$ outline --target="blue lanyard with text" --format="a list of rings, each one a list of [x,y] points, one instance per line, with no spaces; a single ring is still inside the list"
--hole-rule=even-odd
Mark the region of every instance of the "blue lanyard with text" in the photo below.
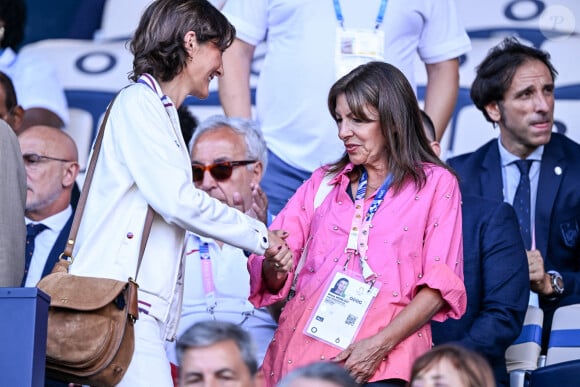
[[[371,221],[385,197],[388,190],[392,184],[393,176],[389,174],[377,192],[363,220],[364,200],[366,193],[368,177],[366,170],[362,170],[355,199],[355,210],[348,239],[347,247],[345,250],[348,254],[348,258],[345,267],[353,254],[359,254],[364,280],[374,279],[376,276],[366,261],[367,261],[368,239],[371,226]]]
[[[381,2],[378,13],[376,19],[375,25],[375,29],[379,29],[383,21],[386,9],[387,4],[387,0],[381,0]],[[341,8],[340,1],[338,0],[333,0],[336,18],[342,28],[344,28],[344,19]]]

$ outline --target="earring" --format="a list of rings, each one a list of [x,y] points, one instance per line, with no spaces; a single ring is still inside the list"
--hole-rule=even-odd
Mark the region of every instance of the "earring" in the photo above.
[[[1,43],[4,37],[5,32],[5,28],[6,27],[2,26],[0,28],[0,43]]]

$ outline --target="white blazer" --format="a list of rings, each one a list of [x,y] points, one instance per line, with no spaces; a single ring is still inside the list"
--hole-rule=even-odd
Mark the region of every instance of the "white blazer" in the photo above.
[[[263,224],[212,198],[194,187],[188,150],[181,135],[176,108],[168,97],[164,97],[158,84],[151,76],[144,75],[139,82],[122,90],[113,105],[105,130],[102,146],[73,253],[75,259],[69,270],[73,274],[126,280],[135,276],[139,248],[148,203],[156,213],[137,281],[139,285],[139,305],[143,312],[151,315],[166,325],[166,339],[173,339],[180,312],[182,293],[182,263],[185,229],[262,255],[268,246],[267,229]]]

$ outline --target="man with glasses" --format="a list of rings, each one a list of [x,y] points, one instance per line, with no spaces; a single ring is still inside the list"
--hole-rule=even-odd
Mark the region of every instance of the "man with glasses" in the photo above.
[[[26,264],[22,286],[34,287],[41,278],[50,273],[59,256],[63,252],[73,219],[73,210],[70,204],[72,192],[79,169],[77,149],[73,139],[69,135],[57,128],[46,126],[32,126],[20,133],[18,137],[26,171],[27,189],[25,217],[27,228]]]
[[[257,345],[258,362],[261,363],[266,350],[276,328],[276,324],[266,309],[255,309],[248,299],[250,290],[246,256],[243,250],[213,239],[188,233],[186,240],[185,261],[184,296],[181,319],[178,330],[178,337],[195,322],[211,319],[228,321],[237,324],[250,333]],[[194,184],[200,189],[217,199],[246,213],[250,212],[263,222],[268,223],[267,199],[259,186],[267,161],[267,148],[261,132],[251,121],[217,116],[213,116],[201,123],[195,131],[190,144]],[[168,355],[171,361],[175,363],[174,344],[170,344]]]

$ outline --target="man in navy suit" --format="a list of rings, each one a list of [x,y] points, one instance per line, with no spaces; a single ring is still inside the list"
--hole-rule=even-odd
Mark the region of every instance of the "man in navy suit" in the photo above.
[[[551,63],[547,53],[522,44],[513,38],[507,38],[490,52],[477,69],[477,74],[471,89],[471,97],[478,109],[482,111],[486,119],[499,127],[499,138],[489,142],[472,153],[451,158],[448,162],[459,174],[462,193],[478,195],[512,204],[517,194],[519,182],[521,176],[519,163],[530,164],[528,198],[530,203],[527,215],[518,215],[522,230],[523,241],[526,246],[531,289],[530,304],[538,303],[544,311],[543,340],[543,351],[546,351],[553,313],[558,306],[579,302],[580,288],[580,241],[579,234],[580,212],[580,146],[563,135],[552,133],[554,106],[554,81],[557,74]]]
[[[520,334],[528,304],[529,284],[528,266],[524,246],[520,236],[518,221],[513,208],[507,203],[477,196],[462,194],[462,222],[464,265],[464,278],[468,301],[466,313],[459,320],[449,319],[442,323],[432,322],[433,341],[435,345],[451,342],[456,342],[483,355],[490,363],[498,387],[509,386],[506,365],[505,351]],[[426,113],[422,112],[425,132],[434,152],[440,156],[440,144],[435,141],[435,133],[433,125]]]
[[[34,248],[31,255],[28,247],[25,252],[30,256],[25,256],[26,264],[22,286],[34,287],[41,278],[49,274],[63,251],[70,232],[73,219],[73,209],[71,205],[71,196],[79,170],[77,146],[70,136],[60,129],[48,126],[31,126],[20,133],[18,137],[26,171],[27,189],[25,212],[25,222],[28,228],[35,224],[43,224],[42,229],[34,239]],[[53,380],[46,378],[44,387],[68,387],[68,383]]]
[[[25,221],[29,229],[31,224],[44,224],[43,230],[34,239],[34,249],[31,256],[25,257],[28,261],[23,280],[23,286],[34,287],[40,279],[50,273],[59,256],[63,252],[73,219],[73,210],[70,204],[71,195],[79,169],[77,149],[73,139],[63,131],[57,128],[46,126],[33,126],[20,133],[18,137],[26,171],[27,179],[27,192],[25,212]]]

